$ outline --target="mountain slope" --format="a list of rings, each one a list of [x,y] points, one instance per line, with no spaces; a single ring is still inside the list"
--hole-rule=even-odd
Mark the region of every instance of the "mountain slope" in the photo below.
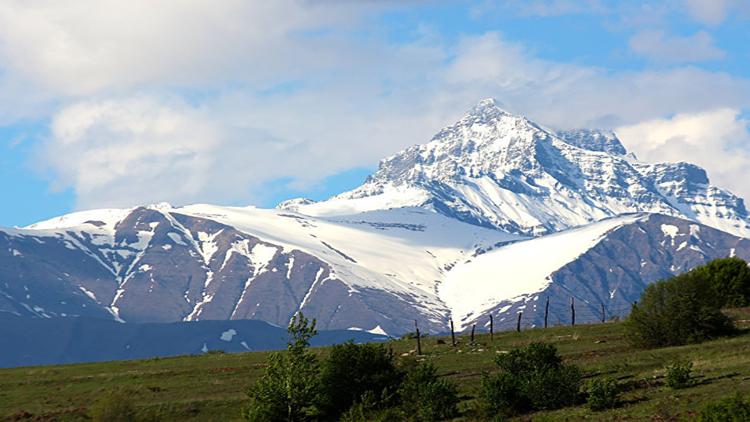
[[[633,302],[637,301],[647,284],[677,275],[714,259],[732,256],[750,260],[750,239],[737,237],[705,225],[664,215],[640,214],[606,220],[589,226],[523,242],[528,250],[538,251],[526,269],[505,273],[502,264],[514,245],[490,253],[486,258],[491,264],[478,263],[480,274],[494,273],[499,275],[494,282],[512,282],[545,275],[544,283],[536,283],[539,287],[513,297],[509,295],[490,306],[475,306],[468,312],[454,317],[465,327],[474,323],[487,325],[487,314],[501,315],[496,324],[502,328],[515,327],[517,313],[522,310],[523,326],[543,326],[546,298],[550,299],[549,324],[566,324],[571,322],[570,298],[574,298],[577,322],[594,322],[602,318],[602,305],[605,318],[627,315]],[[565,248],[564,255],[576,257],[561,265],[555,265],[560,254],[554,248]],[[486,283],[487,279],[479,279],[473,283]]]
[[[539,235],[567,229],[625,213],[640,212],[658,213],[695,220],[740,236],[750,236],[750,221],[743,201],[729,192],[711,185],[704,170],[685,163],[662,163],[653,165],[636,162],[612,132],[585,130],[556,133],[520,116],[514,116],[497,107],[493,100],[484,100],[456,123],[443,129],[428,143],[410,147],[382,161],[378,170],[360,187],[320,203],[296,204],[298,212],[310,215],[333,215],[406,206],[423,207],[470,223],[526,235]]]
[[[249,351],[276,350],[284,348],[288,339],[285,328],[275,327],[261,321],[213,321],[166,323],[122,324],[106,320],[87,318],[26,318],[0,313],[0,336],[3,340],[3,352],[0,356],[0,368],[23,366],[151,358],[161,356],[195,355],[212,351],[241,352]],[[312,339],[312,344],[318,346],[340,343],[350,340],[357,342],[384,341],[387,337],[364,332],[348,331],[322,331]]]
[[[77,215],[0,235],[0,280],[9,280],[0,285],[0,310],[23,316],[49,317],[84,316],[140,322],[259,319],[283,327],[298,310],[318,319],[321,329],[353,329],[394,335],[412,330],[415,319],[426,332],[446,332],[451,317],[461,330],[476,322],[485,323],[489,312],[498,316],[500,326],[510,323],[516,311],[531,306],[524,321],[537,324],[539,298],[554,297],[551,318],[566,320],[569,309],[559,303],[573,296],[592,312],[579,311],[579,321],[599,320],[598,307],[604,303],[612,315],[624,315],[646,284],[718,257],[734,254],[750,258],[749,240],[685,220],[655,214],[637,214],[608,219],[590,225],[528,240],[495,230],[474,226],[422,209],[397,209],[332,218],[317,218],[281,211],[199,205],[181,208],[143,207],[120,213],[121,221],[85,220]],[[620,249],[596,252],[615,243]]]
[[[283,211],[201,205],[175,209],[162,205],[117,211],[89,212],[70,215],[22,229],[0,232],[0,280],[12,280],[0,287],[0,310],[22,315],[44,317],[71,316],[109,317],[130,322],[157,322],[216,319],[260,319],[283,327],[298,310],[317,317],[321,328],[358,329],[392,333],[404,332],[417,318],[426,330],[442,331],[451,312],[437,296],[436,287],[450,266],[480,250],[520,238],[503,232],[472,226],[422,209],[404,209],[328,219],[308,217]]]

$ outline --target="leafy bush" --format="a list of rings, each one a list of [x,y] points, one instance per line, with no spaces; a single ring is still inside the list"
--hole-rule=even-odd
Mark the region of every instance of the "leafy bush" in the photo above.
[[[596,411],[610,409],[616,407],[618,402],[619,387],[616,381],[610,378],[604,377],[591,380],[588,385],[588,397],[587,402],[590,409]]]
[[[743,400],[739,395],[723,399],[713,403],[708,404],[700,413],[698,419],[699,422],[740,422],[750,420],[750,401]]]
[[[395,403],[395,394],[403,380],[404,374],[396,365],[393,352],[382,344],[368,344],[358,345],[351,342],[333,346],[330,354],[322,369],[321,382],[324,402],[323,409],[328,416],[335,417],[350,408],[353,404],[362,400],[364,395],[368,394],[374,404],[382,407]]]
[[[248,391],[250,403],[243,413],[244,418],[251,421],[301,421],[314,419],[319,413],[317,406],[320,400],[320,372],[316,356],[309,351],[309,340],[318,333],[315,329],[316,321],[311,322],[300,313],[292,318],[288,330],[290,338],[286,352],[272,353],[269,358],[269,365],[257,384]]]
[[[375,403],[369,402],[366,397],[363,401],[356,403],[348,410],[342,414],[339,420],[341,422],[382,422],[401,421],[406,420],[406,417],[400,409],[394,407],[381,409]]]
[[[89,412],[92,420],[96,422],[98,421],[105,422],[130,422],[136,420],[136,412],[135,407],[132,401],[125,393],[117,391],[110,391],[101,396],[91,407]]]
[[[645,289],[638,304],[634,306],[626,322],[628,336],[632,342],[639,346],[650,347],[672,346],[699,342],[726,334],[732,331],[732,325],[729,319],[720,311],[723,304],[716,294],[710,281],[698,271],[692,271],[670,279],[652,284]]]
[[[456,416],[458,412],[457,405],[459,401],[457,388],[455,384],[449,381],[438,378],[436,367],[430,363],[423,363],[416,366],[409,371],[399,391],[403,409],[409,420],[428,422],[432,421],[448,419]]]
[[[693,270],[697,275],[704,278],[708,281],[716,295],[721,307],[742,307],[750,305],[750,268],[745,260],[735,257],[714,260],[703,266],[698,267]]]
[[[667,386],[673,389],[679,389],[691,387],[694,383],[691,375],[693,363],[691,362],[676,362],[666,367],[666,382]]]
[[[495,375],[488,375],[483,378],[480,399],[483,409],[491,415],[510,415],[532,410],[554,409],[574,404],[578,399],[581,380],[580,369],[571,365],[564,365],[554,346],[541,343],[533,343],[526,347],[513,350],[507,354],[496,356],[496,363],[502,371]]]
[[[478,395],[478,400],[482,412],[489,416],[501,416],[508,417],[518,413],[524,412],[530,409],[529,399],[522,393],[519,378],[509,373],[502,372],[494,375],[484,374],[482,378],[480,391]]]

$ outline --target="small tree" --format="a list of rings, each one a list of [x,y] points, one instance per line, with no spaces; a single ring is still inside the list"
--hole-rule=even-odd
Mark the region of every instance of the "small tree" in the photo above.
[[[629,338],[637,345],[648,347],[672,346],[699,342],[725,334],[732,330],[731,322],[721,311],[723,301],[716,293],[711,283],[700,272],[692,271],[668,280],[660,281],[649,286],[643,292],[638,304],[634,306],[626,323]]]
[[[734,396],[730,397],[709,404],[699,413],[698,422],[715,422],[738,421],[746,421],[750,420],[750,401],[741,399],[743,398],[738,393]]]
[[[384,407],[393,404],[396,400],[395,396],[404,376],[403,371],[397,368],[393,352],[382,344],[365,344],[359,345],[351,342],[333,346],[330,355],[323,365],[321,378],[323,397],[323,408],[327,416],[336,417],[356,403],[362,401],[366,394],[371,406],[378,407]]]
[[[618,404],[619,387],[616,381],[607,377],[600,377],[589,381],[587,391],[588,389],[588,395],[587,402],[590,409],[596,411],[614,408]]]
[[[666,367],[665,372],[666,383],[669,388],[676,389],[681,389],[690,387],[694,385],[694,380],[692,377],[692,372],[693,362],[674,362],[674,363]]]
[[[554,346],[542,343],[533,343],[527,346],[496,357],[496,363],[502,371],[498,374],[485,376],[482,383],[483,390],[480,394],[480,402],[486,413],[492,416],[500,415],[506,416],[530,410],[554,409],[574,404],[578,400],[581,381],[581,372],[576,366],[563,364]]]
[[[720,306],[727,308],[748,306],[750,303],[750,269],[747,262],[737,257],[731,257],[714,260],[703,266],[695,268],[692,272],[694,272],[708,281],[720,302]]]
[[[301,313],[293,317],[288,327],[289,338],[286,352],[271,353],[269,363],[265,373],[253,388],[247,392],[251,402],[244,413],[246,419],[252,421],[304,421],[314,419],[317,415],[320,390],[320,371],[316,356],[309,351],[310,339],[317,334],[315,320],[310,321]]]
[[[457,406],[459,401],[457,388],[455,384],[447,380],[438,378],[436,367],[430,363],[421,363],[412,368],[408,373],[399,392],[401,397],[402,407],[409,420],[424,422],[428,422],[453,418],[459,413]]]

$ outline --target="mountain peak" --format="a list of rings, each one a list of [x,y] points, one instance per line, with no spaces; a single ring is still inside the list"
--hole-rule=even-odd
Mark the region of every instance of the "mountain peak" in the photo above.
[[[479,117],[483,120],[488,120],[488,118],[497,118],[507,116],[513,116],[513,114],[502,108],[502,103],[494,98],[485,98],[477,103],[474,107],[472,107],[464,119],[470,119]]]
[[[579,129],[555,132],[519,115],[510,114],[498,106],[497,100],[488,98],[480,101],[463,118],[441,130],[427,143],[410,147],[381,161],[379,168],[360,188],[337,195],[333,203],[298,206],[301,213],[316,213],[315,209],[326,209],[331,216],[339,208],[343,214],[353,209],[384,209],[398,207],[422,207],[471,223],[525,235],[539,235],[582,225],[627,212],[657,213],[693,219],[741,236],[750,236],[750,220],[742,201],[732,193],[709,184],[704,174],[692,168],[641,163],[626,150],[614,132],[600,129]]]

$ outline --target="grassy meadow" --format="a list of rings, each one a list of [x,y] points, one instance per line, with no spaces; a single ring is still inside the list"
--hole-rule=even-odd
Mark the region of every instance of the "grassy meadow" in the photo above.
[[[427,337],[422,340],[423,356],[415,358],[433,361],[441,374],[458,383],[462,397],[460,420],[476,420],[475,395],[483,372],[495,370],[493,360],[496,354],[533,342],[547,342],[555,344],[565,361],[581,366],[587,378],[605,375],[616,378],[625,388],[620,407],[607,411],[593,412],[584,405],[547,412],[539,412],[521,416],[517,420],[649,420],[662,421],[691,419],[706,403],[737,392],[750,396],[750,309],[732,311],[742,332],[738,335],[694,345],[646,350],[632,348],[624,338],[624,325],[614,322],[603,324],[528,330],[521,333],[510,332],[496,333],[492,342],[488,334],[477,334],[475,345],[470,345],[468,336],[460,336],[457,347],[451,347],[450,338]],[[238,420],[246,398],[245,391],[263,372],[267,356],[265,351],[235,354],[218,354],[57,366],[0,369],[0,420],[87,420],[89,406],[99,397],[110,390],[124,391],[144,414],[158,415],[162,420],[223,421]],[[664,385],[664,366],[678,360],[693,361],[697,385],[683,390],[671,390]],[[390,344],[400,359],[414,359],[415,340],[394,340]],[[327,348],[314,349],[321,357],[327,353]]]

